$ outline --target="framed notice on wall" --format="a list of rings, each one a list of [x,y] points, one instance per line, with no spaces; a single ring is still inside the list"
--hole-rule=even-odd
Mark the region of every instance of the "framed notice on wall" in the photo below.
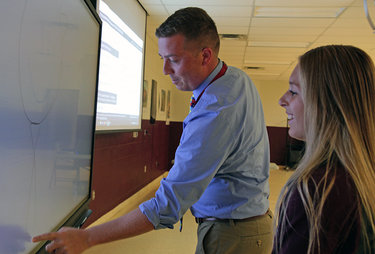
[[[150,118],[150,123],[154,124],[156,120],[157,104],[157,82],[154,80],[152,80],[151,89],[151,101]]]
[[[163,89],[161,89],[161,101],[160,110],[161,112],[165,112],[166,108],[166,91]]]
[[[148,81],[146,80],[144,80],[143,85],[143,93],[142,106],[143,108],[147,108],[148,100]]]

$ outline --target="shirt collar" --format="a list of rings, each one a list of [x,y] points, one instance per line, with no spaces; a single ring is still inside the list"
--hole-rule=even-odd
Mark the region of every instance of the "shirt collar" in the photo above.
[[[198,98],[198,97],[201,93],[210,83],[214,78],[220,71],[222,67],[223,63],[219,58],[219,62],[215,68],[207,78],[193,91],[194,98]]]

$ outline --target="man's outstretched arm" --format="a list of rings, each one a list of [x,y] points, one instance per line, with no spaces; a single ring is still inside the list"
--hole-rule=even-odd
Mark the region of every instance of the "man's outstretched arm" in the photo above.
[[[149,221],[145,215],[137,208],[131,212],[116,219],[90,228],[84,229],[70,228],[66,227],[61,229],[57,232],[48,233],[33,237],[32,241],[36,242],[48,240],[52,242],[46,246],[46,250],[50,253],[59,249],[64,250],[63,252],[70,254],[78,254],[95,245],[136,236],[150,231],[154,229],[153,225]]]

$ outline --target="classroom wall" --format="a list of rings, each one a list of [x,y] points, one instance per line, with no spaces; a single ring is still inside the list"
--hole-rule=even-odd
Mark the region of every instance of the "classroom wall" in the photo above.
[[[254,83],[260,95],[262,101],[265,118],[266,124],[267,126],[278,127],[286,127],[287,123],[287,116],[285,112],[285,109],[280,106],[278,102],[280,98],[289,88],[289,84],[287,80],[280,80],[276,81],[268,80],[253,80]]]

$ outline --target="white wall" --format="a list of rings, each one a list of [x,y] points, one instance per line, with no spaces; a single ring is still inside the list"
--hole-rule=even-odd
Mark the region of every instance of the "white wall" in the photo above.
[[[264,112],[266,124],[267,126],[286,127],[287,121],[287,116],[285,112],[285,109],[279,106],[278,102],[280,97],[287,91],[289,86],[288,81],[284,81],[282,80],[278,81],[266,80],[253,80],[254,83],[260,95],[262,101]]]

